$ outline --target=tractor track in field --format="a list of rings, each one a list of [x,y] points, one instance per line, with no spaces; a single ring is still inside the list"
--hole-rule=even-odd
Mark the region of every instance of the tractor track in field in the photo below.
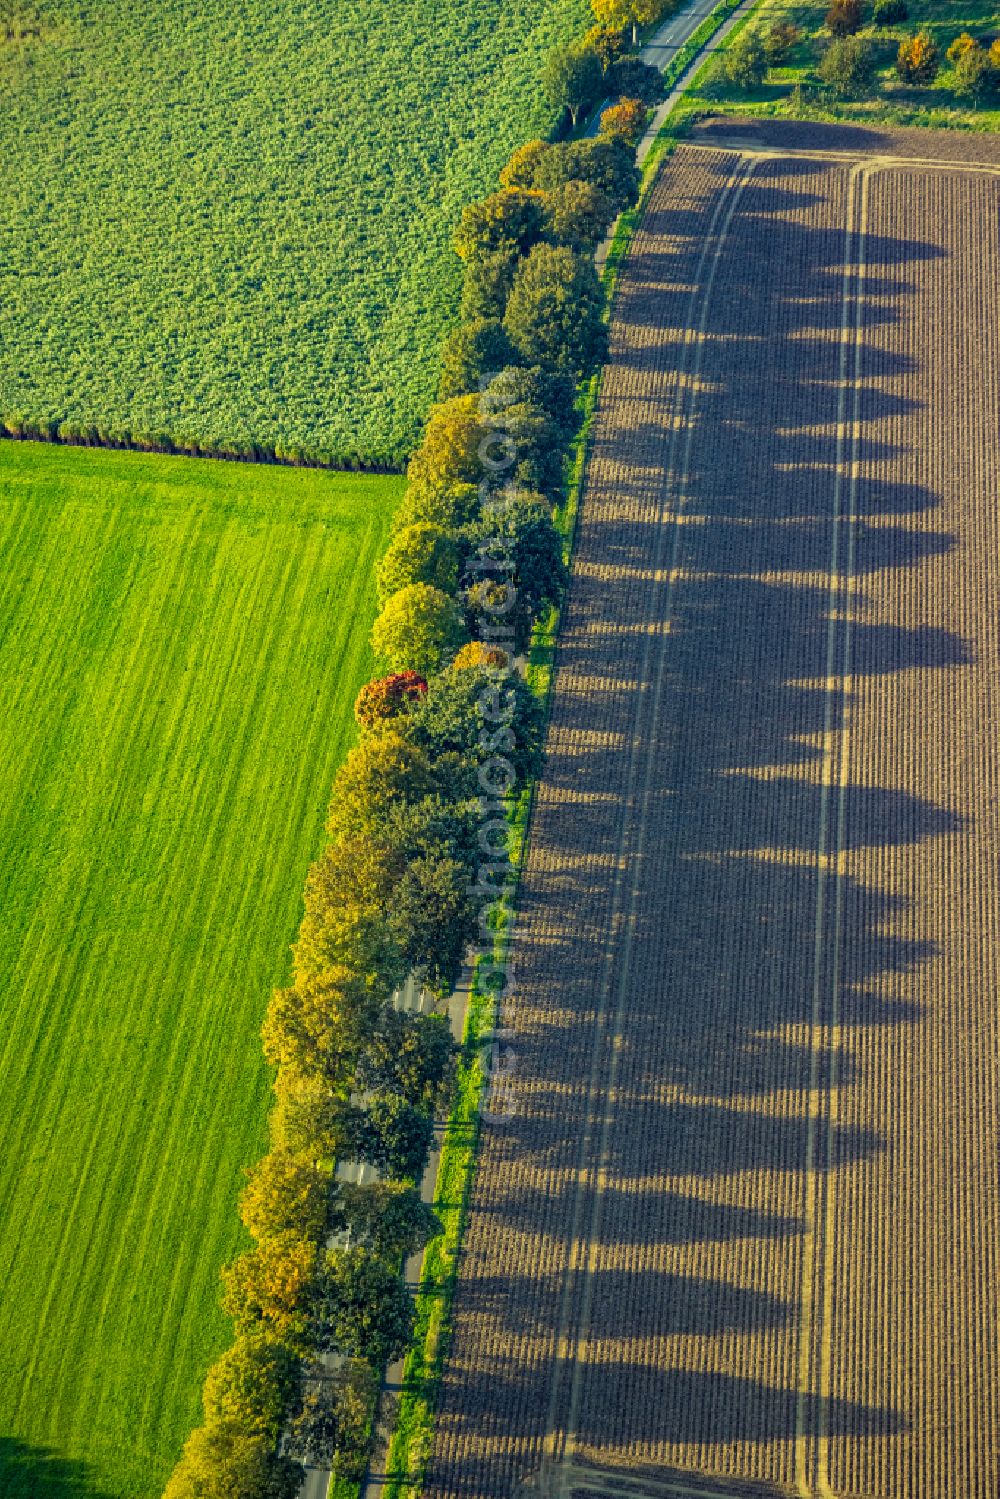
[[[950,143],[932,160],[922,142],[868,132],[869,151],[839,150],[805,126],[800,144],[756,121],[741,135],[725,120],[681,144],[653,193],[618,293],[560,655],[547,761],[525,879],[516,1004],[501,1019],[516,1041],[510,1120],[485,1132],[427,1493],[437,1499],[956,1499],[994,1499],[1000,1450],[994,1343],[1000,1230],[997,988],[999,816],[997,808],[997,393],[1000,164],[982,143]]]

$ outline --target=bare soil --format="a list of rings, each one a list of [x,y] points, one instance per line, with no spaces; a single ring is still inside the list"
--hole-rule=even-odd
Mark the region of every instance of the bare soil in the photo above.
[[[983,140],[919,132],[922,158],[941,149],[943,168],[914,161],[909,136],[753,123],[736,151],[731,120],[680,148],[661,174],[619,292],[561,649],[548,754],[523,893],[516,982],[501,1020],[511,1033],[477,1172],[428,1493],[439,1499],[502,1499],[515,1494],[851,1499],[994,1499],[1000,1488],[998,1055],[998,516],[1000,405],[1000,177],[982,155],[948,156]]]

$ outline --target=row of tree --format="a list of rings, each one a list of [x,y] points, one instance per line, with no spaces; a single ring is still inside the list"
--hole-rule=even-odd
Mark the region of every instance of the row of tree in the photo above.
[[[824,20],[832,39],[817,65],[820,79],[833,93],[843,98],[862,98],[875,87],[880,65],[878,48],[872,38],[859,34],[869,18],[860,0],[833,0]],[[802,38],[802,29],[788,22],[777,22],[765,31],[743,30],[723,56],[719,66],[724,80],[745,89],[758,88],[764,81],[770,67],[781,64]],[[957,96],[975,101],[1000,88],[1000,40],[986,45],[964,32],[947,47],[946,58],[952,69],[952,86]],[[895,63],[898,78],[910,85],[927,86],[934,82],[941,65],[940,49],[932,34],[923,30],[900,38]],[[895,26],[909,18],[905,0],[876,0],[870,19],[877,30]]]
[[[164,1499],[290,1499],[301,1482],[303,1463],[321,1464],[346,1477],[363,1473],[380,1371],[409,1345],[414,1309],[401,1270],[440,1227],[419,1193],[437,1115],[451,1092],[456,1050],[444,1015],[403,1012],[393,1001],[409,976],[440,997],[452,991],[471,947],[492,948],[490,910],[508,875],[507,810],[538,770],[543,730],[541,706],[515,665],[537,621],[559,602],[567,578],[562,539],[553,517],[575,428],[577,386],[598,368],[607,350],[604,299],[592,251],[616,215],[637,200],[636,145],[647,107],[633,98],[606,112],[596,140],[528,143],[511,156],[496,192],[465,210],[455,238],[465,269],[461,319],[442,352],[440,395],[409,467],[409,485],[376,579],[380,608],[372,643],[389,671],[363,687],[355,707],[360,736],[335,781],[327,822],[328,844],[308,874],[291,984],[273,995],[263,1029],[264,1054],[276,1070],[269,1153],[253,1167],[239,1207],[254,1245],[223,1271],[223,1305],[235,1323],[236,1339],[205,1380],[203,1425],[191,1435]],[[347,1184],[335,1172],[338,1161],[373,1167],[366,1185]],[[625,61],[621,37],[607,41],[608,68]]]

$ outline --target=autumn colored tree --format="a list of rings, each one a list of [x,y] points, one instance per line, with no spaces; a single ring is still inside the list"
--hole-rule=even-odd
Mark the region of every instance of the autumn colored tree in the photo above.
[[[270,1134],[276,1147],[294,1152],[309,1152],[315,1159],[341,1157],[350,1127],[349,1106],[343,1096],[335,1092],[321,1075],[300,1070],[294,1066],[286,1064],[279,1071],[274,1083],[275,1103],[269,1120]]]
[[[479,418],[478,397],[473,393],[448,400],[433,407],[429,415],[422,444],[411,459],[408,472],[411,483],[434,485],[477,483],[481,472],[480,447],[485,433]]]
[[[600,133],[603,138],[623,141],[633,149],[637,147],[645,131],[648,109],[643,101],[633,98],[623,98],[618,104],[602,112],[600,124]]]
[[[405,712],[419,700],[427,690],[427,680],[418,673],[408,670],[374,679],[361,688],[355,703],[355,719],[361,729],[369,729],[377,725],[381,725]]]
[[[468,635],[459,608],[453,600],[440,590],[423,583],[408,586],[395,593],[376,620],[372,633],[372,643],[376,655],[383,658],[396,670],[411,668],[429,677],[466,642]]]
[[[549,54],[542,75],[542,90],[547,101],[555,108],[568,110],[575,129],[581,114],[597,103],[601,96],[604,82],[604,70],[596,52],[583,43],[578,42],[556,48]]]
[[[536,138],[516,148],[500,173],[499,179],[502,186],[508,188],[531,188],[535,168],[539,159],[551,148],[549,142]]]
[[[594,371],[602,362],[607,352],[607,330],[604,320],[604,295],[592,258],[563,246],[537,245],[522,264],[515,277],[504,321],[510,338],[528,365],[542,365],[579,378]]]
[[[480,486],[474,483],[413,481],[408,487],[396,517],[396,524],[403,526],[425,522],[433,524],[447,531],[453,531],[475,519],[480,509]]]
[[[412,1297],[395,1268],[369,1249],[359,1247],[345,1250],[332,1250],[327,1253],[319,1280],[315,1322],[318,1345],[367,1362],[375,1369],[381,1369],[405,1352],[412,1334],[414,1315]]]
[[[317,1266],[318,1246],[292,1232],[265,1239],[254,1249],[240,1256],[222,1270],[223,1308],[236,1324],[239,1333],[269,1336],[299,1353],[308,1348],[310,1336],[309,1308]]]
[[[322,1077],[332,1089],[347,1086],[358,1046],[373,1015],[385,997],[364,978],[343,965],[333,965],[317,977],[306,978],[294,987],[274,991],[262,1029],[265,1056],[273,1066],[292,1067]]]
[[[455,237],[455,247],[461,259],[468,260],[507,249],[522,255],[541,239],[544,231],[543,205],[534,193],[518,188],[503,188],[484,199],[465,206]]]
[[[582,44],[587,47],[596,54],[605,72],[612,68],[621,56],[625,47],[625,39],[622,29],[598,24],[589,29],[582,39]]]
[[[592,9],[597,22],[603,27],[613,30],[623,30],[630,29],[633,47],[638,43],[638,27],[651,24],[660,18],[666,8],[663,0],[591,0]]]
[[[900,44],[897,56],[896,67],[902,81],[922,85],[930,84],[937,75],[939,64],[939,51],[936,43],[929,33],[923,31],[904,39]]]
[[[379,603],[383,605],[402,588],[419,583],[427,584],[445,593],[454,593],[457,584],[460,554],[453,538],[445,529],[428,522],[423,522],[397,530],[377,570],[376,580]]]
[[[425,752],[407,737],[404,724],[396,721],[363,738],[349,753],[335,781],[326,824],[327,831],[333,839],[361,834],[376,838],[389,812],[400,803],[417,801],[433,791],[433,773]]]
[[[292,1233],[303,1239],[319,1242],[326,1232],[331,1186],[329,1170],[317,1165],[309,1155],[273,1149],[253,1165],[248,1171],[249,1181],[240,1198],[240,1217],[251,1235],[259,1241],[277,1235]]]
[[[507,669],[510,663],[509,654],[500,647],[487,645],[479,641],[471,641],[457,653],[452,664],[452,669],[457,671],[468,670],[479,670],[485,668]]]
[[[861,28],[864,19],[861,0],[834,0],[826,14],[825,23],[828,30],[836,37],[841,37],[854,34]]]
[[[439,390],[439,401],[481,390],[485,380],[507,365],[516,362],[516,357],[502,324],[498,318],[475,318],[461,323],[446,339],[441,356],[442,369]]]
[[[954,67],[962,56],[967,52],[977,48],[979,44],[968,32],[963,32],[953,40],[947,48],[946,55],[947,61]]]
[[[286,1412],[295,1401],[300,1389],[300,1363],[293,1353],[279,1342],[265,1336],[243,1334],[220,1357],[207,1374],[203,1392],[203,1402],[207,1426],[234,1420],[245,1433],[263,1436],[276,1446],[282,1429]]]
[[[303,1470],[297,1463],[276,1454],[270,1437],[245,1431],[239,1419],[228,1419],[196,1429],[188,1439],[181,1458],[165,1489],[164,1499],[296,1499],[303,1480]]]

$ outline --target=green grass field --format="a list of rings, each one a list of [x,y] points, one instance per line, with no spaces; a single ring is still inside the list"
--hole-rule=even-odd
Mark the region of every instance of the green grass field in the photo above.
[[[372,570],[401,490],[400,480],[0,442],[0,887],[0,1044],[3,1079],[0,1144],[0,1493],[7,1499],[143,1499],[157,1495],[199,1410],[202,1374],[229,1334],[217,1304],[219,1267],[241,1242],[236,1203],[244,1167],[261,1153],[269,1087],[257,1031],[272,984],[285,980],[307,864],[318,848],[330,782],[354,730],[350,704],[370,665],[367,638],[374,607]]]
[[[0,315],[0,412],[146,434],[168,433],[180,444],[269,444],[397,462],[413,447],[437,381],[437,350],[457,311],[460,270],[450,239],[464,204],[490,188],[510,149],[553,123],[537,84],[546,51],[587,24],[588,0],[396,0],[390,7],[357,0],[153,0],[0,0]],[[12,8],[42,21],[4,42],[3,10]]]
[[[831,0],[762,0],[744,24],[747,29],[765,32],[777,21],[790,21],[802,29],[802,38],[784,64],[771,70],[764,85],[748,92],[720,80],[711,64],[704,69],[682,105],[683,115],[706,110],[773,117],[808,118],[989,131],[1000,131],[1000,94],[995,93],[975,105],[955,94],[952,69],[944,57],[949,43],[964,31],[986,41],[1000,35],[1000,11],[995,0],[907,0],[908,20],[885,29],[871,26],[872,0],[863,0],[867,23],[860,34],[872,43],[878,67],[877,83],[868,98],[849,101],[837,99],[823,86],[816,69],[831,37],[823,22]],[[939,46],[941,69],[933,83],[925,88],[900,81],[894,66],[901,37],[921,30],[929,31]]]

